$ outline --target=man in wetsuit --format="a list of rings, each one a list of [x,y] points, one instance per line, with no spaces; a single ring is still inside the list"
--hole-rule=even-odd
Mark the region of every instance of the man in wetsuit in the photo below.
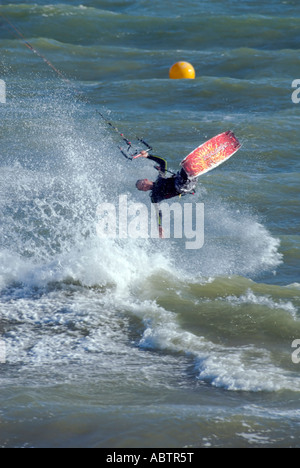
[[[177,173],[168,178],[166,177],[167,167],[167,162],[162,158],[155,156],[149,155],[147,151],[143,151],[133,159],[141,157],[147,158],[157,163],[156,169],[159,171],[159,175],[156,181],[154,182],[147,179],[137,180],[136,187],[141,191],[152,191],[151,196],[151,203],[157,204],[164,200],[188,194],[194,194],[195,192],[196,183],[188,178],[188,176],[183,168]],[[163,236],[161,213],[159,213],[159,232],[161,238]]]

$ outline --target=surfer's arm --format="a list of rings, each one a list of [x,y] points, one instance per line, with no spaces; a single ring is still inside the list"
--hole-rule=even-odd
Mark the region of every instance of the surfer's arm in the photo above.
[[[146,158],[151,160],[159,164],[159,167],[156,168],[163,174],[166,174],[167,170],[167,161],[164,159],[160,157],[152,155],[149,155],[147,151],[142,151],[142,152],[135,156],[134,157],[133,159],[136,159],[140,157]]]
[[[159,171],[164,174],[166,173],[167,169],[167,161],[164,159],[160,157],[151,155],[148,155],[148,159],[149,159],[157,163],[158,163],[159,167]]]

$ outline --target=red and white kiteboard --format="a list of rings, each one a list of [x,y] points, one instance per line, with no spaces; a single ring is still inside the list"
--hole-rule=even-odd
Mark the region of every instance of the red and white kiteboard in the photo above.
[[[241,145],[233,132],[228,131],[214,137],[195,149],[181,162],[181,165],[187,174],[191,179],[202,175],[215,168],[226,161],[240,149]]]

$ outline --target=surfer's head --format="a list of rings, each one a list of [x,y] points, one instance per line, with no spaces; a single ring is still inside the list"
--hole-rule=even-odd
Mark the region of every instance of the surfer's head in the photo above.
[[[154,183],[151,181],[147,179],[141,179],[136,182],[136,188],[141,191],[148,191],[153,189],[153,187]]]

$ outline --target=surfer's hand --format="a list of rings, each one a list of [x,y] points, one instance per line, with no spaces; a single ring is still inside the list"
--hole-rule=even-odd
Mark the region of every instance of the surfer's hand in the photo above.
[[[144,150],[142,152],[137,155],[132,158],[135,159],[141,157],[147,158],[148,156],[148,152]]]

